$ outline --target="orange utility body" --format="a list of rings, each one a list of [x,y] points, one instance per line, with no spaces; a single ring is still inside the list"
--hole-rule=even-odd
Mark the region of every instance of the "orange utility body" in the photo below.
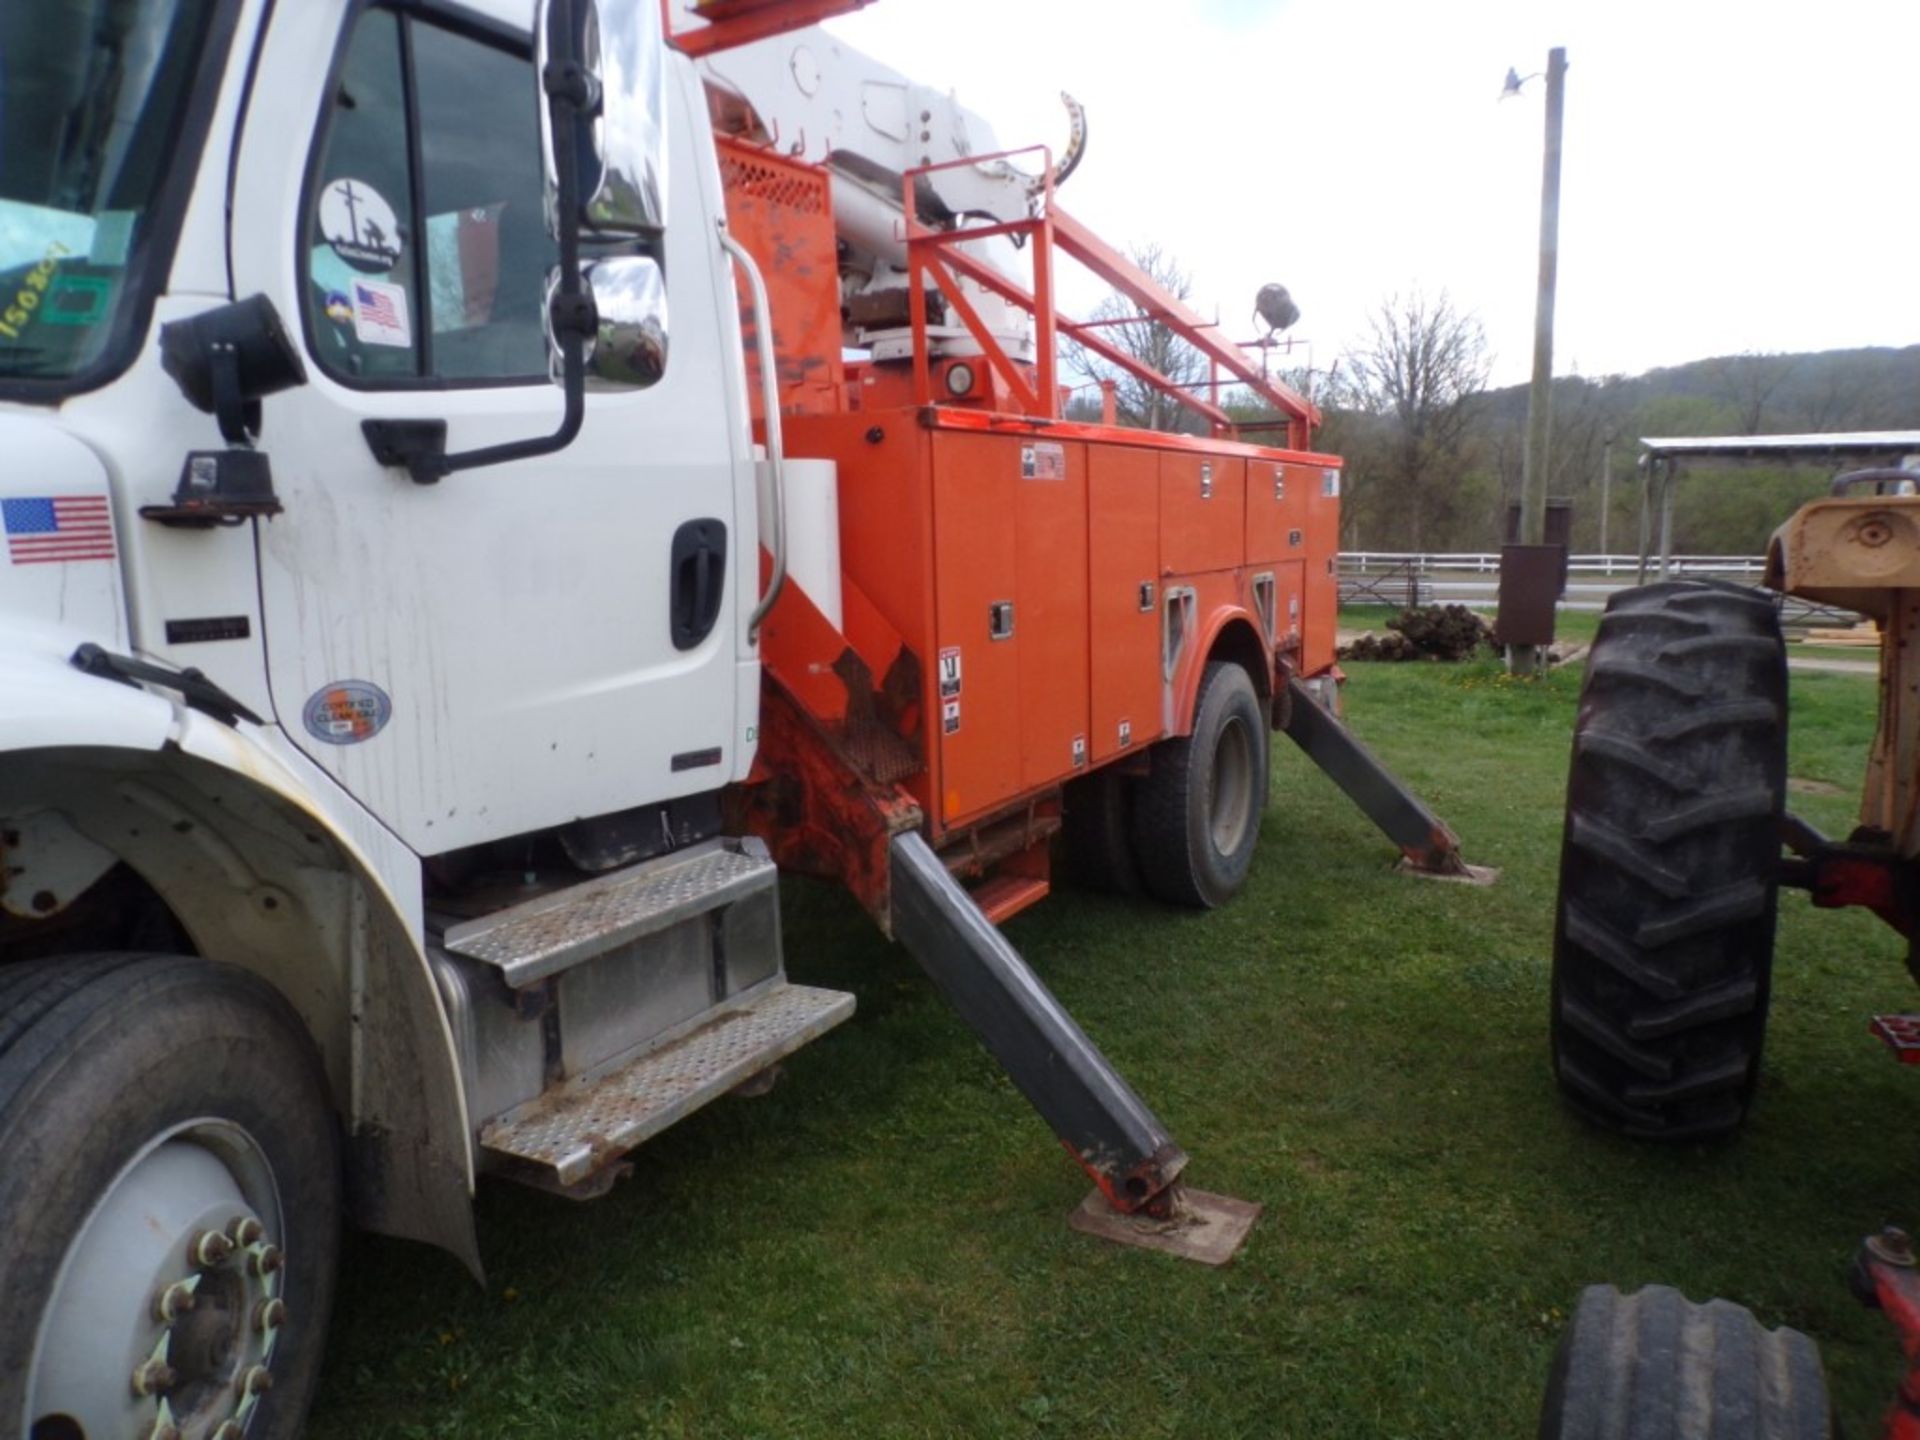
[[[837,467],[844,634],[834,629],[797,585],[788,584],[761,635],[769,691],[751,823],[785,864],[843,878],[885,925],[885,866],[860,853],[907,823],[919,824],[996,920],[1046,894],[1049,837],[1058,829],[1062,786],[1102,765],[1141,765],[1154,742],[1189,733],[1205,664],[1223,656],[1246,666],[1280,724],[1285,678],[1323,674],[1334,665],[1339,459],[1306,448],[1317,412],[1293,392],[1269,382],[1189,310],[1056,208],[1044,181],[1030,221],[940,231],[903,220],[911,263],[912,360],[845,362],[831,193],[827,170],[718,134],[730,228],[760,264],[768,286],[787,457],[832,460]],[[1296,450],[1245,443],[1217,403],[1179,389],[1051,308],[1054,251],[1065,249],[1203,350],[1219,383],[1249,385],[1278,415]],[[1062,333],[1157,384],[1209,423],[1209,437],[1062,421],[1053,359]],[[1033,362],[1010,359],[973,314],[955,274],[987,286],[1035,315]],[[929,358],[925,276],[980,346],[978,356]],[[1030,291],[958,249],[958,242],[1009,233],[1022,242],[1036,273]],[[836,757],[802,759],[823,739]],[[876,815],[874,788],[895,792]]]

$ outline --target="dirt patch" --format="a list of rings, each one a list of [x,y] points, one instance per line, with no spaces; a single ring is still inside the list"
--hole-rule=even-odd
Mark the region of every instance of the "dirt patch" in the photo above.
[[[1825,781],[1790,776],[1786,783],[1788,792],[1796,794],[1826,796],[1835,796],[1847,793],[1842,787]]]

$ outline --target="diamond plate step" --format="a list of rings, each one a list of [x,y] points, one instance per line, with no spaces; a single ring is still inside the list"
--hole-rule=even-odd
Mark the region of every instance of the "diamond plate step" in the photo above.
[[[688,1034],[607,1075],[565,1082],[488,1124],[481,1132],[481,1145],[487,1151],[551,1169],[558,1184],[574,1186],[631,1149],[847,1019],[856,1007],[853,994],[781,983]]]
[[[498,967],[511,987],[520,988],[702,912],[723,906],[776,883],[778,873],[761,840],[719,839],[451,927],[442,941],[444,949]]]

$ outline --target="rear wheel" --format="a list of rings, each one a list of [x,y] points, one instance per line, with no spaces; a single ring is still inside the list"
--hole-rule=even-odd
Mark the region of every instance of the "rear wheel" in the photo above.
[[[1776,916],[1779,824],[1784,809],[1786,663],[1776,610],[1767,598],[1744,587],[1684,580],[1615,595],[1590,651],[1575,732],[1563,846],[1552,985],[1553,1062],[1560,1087],[1577,1110],[1604,1125],[1646,1138],[1687,1139],[1726,1132],[1743,1120],[1757,1080],[1767,1009]]]
[[[1067,783],[1064,792],[1063,835],[1068,873],[1073,882],[1083,888],[1115,894],[1131,895],[1139,892],[1142,884],[1132,851],[1133,782],[1111,765]]]
[[[0,1272],[8,1277],[9,1317],[0,1321],[0,1428],[29,1440],[139,1440],[162,1435],[288,1440],[299,1432],[316,1383],[337,1264],[340,1216],[338,1150],[332,1113],[312,1045],[300,1021],[276,992],[249,972],[196,959],[114,953],[0,968],[0,1201]]]
[[[1807,1336],[1785,1327],[1767,1331],[1747,1309],[1722,1299],[1695,1305],[1670,1286],[1650,1286],[1626,1296],[1609,1284],[1586,1288],[1556,1354],[1542,1408],[1538,1440],[1694,1440],[1698,1437],[1738,1436],[1745,1440],[1831,1440],[1836,1433],[1817,1349]]]
[[[1268,725],[1249,673],[1235,663],[1211,662],[1204,671],[1191,735],[1159,743],[1151,753],[1151,769],[1134,794],[1133,851],[1143,882],[1155,896],[1171,903],[1207,908],[1222,905],[1240,889],[1249,873],[1268,788]]]

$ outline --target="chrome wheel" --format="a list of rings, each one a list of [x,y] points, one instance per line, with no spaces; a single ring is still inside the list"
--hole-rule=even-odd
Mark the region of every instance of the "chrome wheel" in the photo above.
[[[107,1186],[69,1245],[35,1335],[22,1434],[29,1440],[239,1440],[273,1381],[272,1359],[288,1320],[279,1237],[285,1234],[281,1201],[266,1154],[243,1128],[226,1120],[202,1119],[173,1127],[149,1141]]]

